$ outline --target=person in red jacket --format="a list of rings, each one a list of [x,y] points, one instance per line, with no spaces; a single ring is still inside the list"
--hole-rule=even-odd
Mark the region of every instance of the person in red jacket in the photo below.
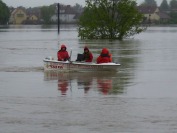
[[[107,48],[103,48],[101,53],[99,57],[97,58],[97,62],[98,64],[103,63],[107,63],[112,62],[112,57]]]
[[[66,47],[63,43],[61,46],[61,49],[57,52],[58,60],[59,61],[64,61],[69,60],[70,57],[69,56],[68,52],[66,51]]]
[[[93,56],[91,52],[90,52],[88,47],[84,47],[84,54],[83,52],[84,57],[83,58],[85,59],[82,59],[86,62],[92,62],[93,58]]]

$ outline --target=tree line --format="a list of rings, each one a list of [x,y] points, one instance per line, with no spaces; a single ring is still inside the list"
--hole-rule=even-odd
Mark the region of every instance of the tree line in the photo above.
[[[42,23],[45,24],[53,24],[52,19],[51,21],[51,17],[55,14],[56,14],[56,4],[51,4],[53,5],[39,7],[31,8],[32,7],[28,8],[21,7],[21,8],[27,11],[28,9],[33,10],[33,9],[35,10],[37,8],[39,9],[39,13],[37,14],[41,14],[37,17],[41,17],[38,19],[43,20]],[[2,0],[0,0],[0,25],[4,25],[8,24],[11,13],[10,15],[10,9]],[[73,6],[70,7],[76,12],[76,13],[80,11],[82,8],[83,10],[83,7],[77,3]],[[11,8],[14,9],[12,6]],[[64,6],[66,5],[61,5]]]
[[[134,35],[143,32],[146,28],[141,26],[144,16],[140,13],[137,8],[137,3],[133,0],[85,0],[86,4],[84,8],[83,12],[79,19],[78,24],[78,36],[82,38],[83,39],[114,39],[123,40],[123,39]],[[51,16],[55,11],[53,6],[47,6],[41,8],[41,14],[46,23],[46,24],[50,24],[50,18]],[[177,4],[177,0],[172,0],[170,1],[170,5],[168,5],[167,0],[163,0],[160,6],[160,10],[166,11],[173,8],[174,12],[170,12],[174,17],[176,14],[175,10],[177,6],[174,4]],[[3,19],[3,22],[0,17],[0,24],[3,23],[7,22],[8,15],[8,10],[6,5],[0,0],[0,4],[5,7],[0,9],[3,9],[3,14],[5,10],[7,13]],[[154,0],[146,0],[140,5],[149,5],[158,7],[157,6],[156,1]],[[0,11],[0,14],[2,14],[2,11]],[[4,15],[0,15],[1,18]]]
[[[145,28],[147,27],[142,27],[143,17],[145,16],[138,11],[136,2],[132,0],[86,0],[86,5],[83,13],[79,20],[79,29],[78,27],[79,34],[78,36],[84,39],[115,39],[122,40],[126,38],[142,32],[147,29]],[[174,9],[174,11],[170,12],[170,16],[175,19],[171,19],[171,23],[177,23],[176,19],[177,13],[176,14],[175,10],[177,7],[177,0],[171,0],[170,2],[170,6],[168,5],[167,0],[163,0],[160,6],[160,10],[165,11],[169,11],[169,9]],[[157,2],[154,0],[143,0],[145,1],[139,5],[142,6],[153,6],[157,7]]]
[[[177,0],[171,0],[168,4],[167,0],[162,0],[162,1],[159,7],[162,11],[173,10],[173,9],[177,9]],[[156,0],[144,0],[144,2],[139,5],[145,5],[156,6],[157,8],[157,4]]]
[[[177,0],[171,0],[168,4],[167,0],[163,0],[160,5],[159,8],[162,11],[170,11],[169,14],[170,17],[172,18],[170,22],[168,23],[175,23],[173,24],[177,23],[177,14],[175,10],[176,8],[177,10]],[[55,7],[52,5],[48,6],[45,6],[41,7],[41,16],[44,21],[45,24],[50,24],[51,22],[50,18],[55,12]],[[1,0],[0,1],[0,25],[7,24],[10,16],[10,12],[6,4]],[[140,4],[140,5],[144,5],[157,6],[157,4],[156,0],[143,0],[145,1]],[[76,3],[76,5],[72,8],[78,9],[83,7],[81,6],[80,5]],[[111,0],[114,1],[119,1],[117,0]]]
[[[165,12],[169,15],[171,19],[170,20],[167,24],[177,24],[177,0],[170,0],[168,4],[167,0],[162,0],[161,4],[160,4],[159,8],[161,12]],[[144,6],[142,5],[156,6],[157,8],[157,4],[156,0],[144,0],[144,2],[139,5],[142,6],[140,5]]]
[[[167,0],[163,0],[159,8],[160,8],[161,11],[167,12],[171,19],[170,20],[168,23],[171,24],[177,24],[177,0],[171,0],[168,4]]]
[[[8,23],[10,15],[10,12],[8,6],[1,0],[0,1],[0,25],[4,25]]]
[[[162,1],[159,7],[161,11],[165,11],[177,9],[177,0],[171,0],[168,4],[167,0],[162,0]],[[156,0],[145,0],[144,2],[139,5],[145,5],[156,6],[157,8],[157,4]]]

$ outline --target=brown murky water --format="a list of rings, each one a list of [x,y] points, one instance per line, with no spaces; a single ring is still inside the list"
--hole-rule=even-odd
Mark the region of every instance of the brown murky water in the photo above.
[[[59,36],[55,27],[27,26],[13,26],[4,29],[0,29],[0,132],[5,133],[17,133],[22,132],[29,133],[33,132],[44,133],[50,132],[55,133],[61,132],[62,133],[114,133],[123,132],[148,133],[177,132],[177,81],[177,50],[176,39],[177,27],[151,27],[145,32],[132,38],[123,41],[95,40],[91,40],[84,41],[77,38],[77,34],[76,27],[67,25],[62,27]],[[72,60],[76,59],[77,53],[82,53],[84,45],[88,45],[94,56],[94,61],[99,54],[102,47],[108,47],[113,56],[113,61],[121,63],[120,70],[116,73],[67,73],[43,72],[43,58],[50,55],[56,58],[56,53],[61,43],[67,44],[68,51],[72,51]]]

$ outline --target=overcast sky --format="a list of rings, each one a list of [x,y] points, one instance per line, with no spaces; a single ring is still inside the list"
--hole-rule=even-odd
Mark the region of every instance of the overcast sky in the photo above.
[[[85,4],[85,0],[1,0],[5,3],[6,3],[7,6],[11,6],[16,7],[20,6],[29,7],[33,7],[46,5],[50,5],[54,3],[59,3],[67,5],[75,5],[77,3],[84,6]],[[155,0],[159,6],[161,4],[162,0]],[[141,3],[145,1],[143,0],[137,0],[137,3],[139,4]],[[171,1],[169,0],[168,0],[166,1]]]

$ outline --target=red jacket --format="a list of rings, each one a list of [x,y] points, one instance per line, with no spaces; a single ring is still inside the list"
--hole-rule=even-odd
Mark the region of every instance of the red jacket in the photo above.
[[[91,52],[89,52],[87,56],[87,54],[84,54],[85,63],[86,62],[92,62],[93,58],[93,56]]]
[[[67,51],[65,51],[59,50],[57,54],[58,58],[58,61],[65,61],[69,59],[69,55]]]
[[[93,56],[91,52],[89,51],[88,47],[85,47],[84,50],[84,54],[83,52],[84,57],[84,61],[87,62],[92,62],[93,58]],[[86,51],[87,49],[87,53]]]
[[[112,62],[111,54],[109,54],[109,51],[105,48],[104,47],[100,55],[97,59],[97,63],[99,64],[100,63],[107,63]]]
[[[58,60],[59,61],[65,61],[69,59],[69,55],[67,51],[66,52],[66,47],[63,43],[61,46],[61,48],[58,52],[57,54]]]
[[[102,57],[101,55],[97,58],[97,62],[98,64],[103,63],[107,63],[111,62],[111,61],[110,57]]]

